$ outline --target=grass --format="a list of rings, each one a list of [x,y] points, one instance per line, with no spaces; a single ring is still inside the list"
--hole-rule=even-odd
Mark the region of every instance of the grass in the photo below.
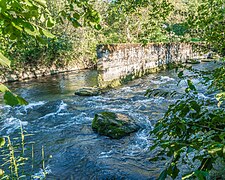
[[[37,160],[37,162],[41,162],[41,170],[41,174],[37,175],[35,175],[35,169],[40,163],[35,163],[34,142],[26,142],[26,137],[31,136],[33,136],[31,134],[27,134],[25,130],[23,128],[21,124],[20,127],[19,136],[12,138],[10,136],[6,136],[2,137],[0,143],[1,141],[0,152],[1,152],[0,159],[0,179],[3,180],[8,180],[29,179],[45,179],[47,174],[45,164],[45,155],[44,146],[42,146],[41,151],[41,160]]]

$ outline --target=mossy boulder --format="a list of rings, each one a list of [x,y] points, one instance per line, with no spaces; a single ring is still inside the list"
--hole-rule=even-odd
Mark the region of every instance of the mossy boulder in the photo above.
[[[104,135],[110,137],[114,139],[119,139],[130,134],[131,133],[135,132],[140,128],[131,117],[128,116],[123,114],[110,112],[101,112],[103,113],[96,114],[92,122],[92,129],[96,132],[101,135]]]
[[[79,89],[75,91],[75,95],[84,96],[97,96],[97,95],[101,94],[101,90],[98,88],[89,87],[85,87],[80,89]]]

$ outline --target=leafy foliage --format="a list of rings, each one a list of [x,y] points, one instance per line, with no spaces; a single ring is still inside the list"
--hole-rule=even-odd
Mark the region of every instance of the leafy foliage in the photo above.
[[[119,0],[113,1],[109,4],[107,12],[107,19],[105,20],[106,26],[102,26],[105,28],[104,35],[109,34],[110,38],[107,40],[113,42],[141,42],[145,43],[150,42],[160,42],[165,41],[167,33],[163,27],[164,24],[173,8],[172,4],[169,2],[164,0],[156,1],[155,0],[151,1],[147,0],[133,1],[126,0],[124,1]],[[136,20],[139,19],[139,21]]]
[[[192,37],[200,39],[206,43],[213,50],[223,55],[225,55],[224,30],[225,19],[224,16],[225,15],[224,8],[225,2],[222,0],[213,1],[211,0],[207,0],[205,1],[196,1],[197,3],[192,4],[189,6],[190,12],[188,18],[188,23],[190,31],[190,33]],[[194,11],[192,10],[195,9]]]
[[[0,53],[0,64],[4,66],[10,66],[10,62],[6,57],[1,54],[3,53]]]
[[[35,47],[39,47],[41,50],[48,46],[48,38],[53,39],[58,38],[55,36],[59,36],[57,32],[53,30],[56,24],[62,26],[67,22],[73,25],[75,28],[88,25],[99,29],[101,28],[99,24],[100,20],[100,15],[93,7],[88,0],[83,1],[69,0],[62,0],[63,4],[57,12],[52,13],[50,7],[54,1],[48,2],[44,0],[28,0],[24,1],[20,0],[1,0],[0,3],[1,10],[0,11],[0,40],[2,41],[0,49],[6,55],[9,53],[8,55],[16,56],[13,49],[28,49],[23,47],[27,47],[27,42],[32,42],[35,38]],[[0,61],[8,59],[0,53]],[[40,47],[37,43],[44,44],[44,47]]]
[[[205,179],[213,168],[214,165],[220,158],[224,163],[225,159],[225,113],[224,106],[218,107],[214,99],[205,99],[200,96],[196,88],[189,78],[187,82],[188,87],[186,88],[184,96],[174,104],[170,105],[168,110],[162,119],[157,122],[151,134],[155,136],[154,145],[151,149],[155,149],[160,147],[159,157],[165,155],[170,158],[170,159],[166,167],[162,172],[159,178],[164,179],[169,175],[170,177],[175,178],[182,175],[183,179],[192,178]],[[185,172],[180,172],[183,164],[187,164],[190,169]],[[207,78],[205,74],[203,78]],[[217,72],[217,69],[213,71]]]

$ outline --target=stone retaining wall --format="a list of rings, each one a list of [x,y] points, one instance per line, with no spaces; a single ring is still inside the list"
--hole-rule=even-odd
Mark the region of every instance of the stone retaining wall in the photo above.
[[[143,46],[140,44],[123,44],[101,45],[97,46],[97,55],[98,59],[97,68],[99,71],[99,77],[100,81],[105,82],[111,82],[117,79],[121,79],[126,77],[129,75],[142,75],[152,70],[156,71],[160,68],[168,64],[173,63],[183,63],[190,59],[203,58],[199,54],[193,51],[193,45],[185,43],[170,43],[166,44],[150,44]]]
[[[1,66],[0,67],[0,83],[9,82],[34,78],[38,78],[43,76],[52,75],[54,74],[66,72],[79,70],[91,68],[94,66],[93,62],[71,62],[65,65],[58,66],[54,64],[50,65],[32,64],[27,64],[20,67],[5,68]]]

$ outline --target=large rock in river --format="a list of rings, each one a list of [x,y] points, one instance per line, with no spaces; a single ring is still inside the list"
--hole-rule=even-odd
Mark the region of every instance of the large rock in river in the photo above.
[[[108,112],[101,112],[103,113],[96,114],[92,122],[92,128],[93,130],[101,135],[104,135],[115,139],[119,139],[133,132],[137,131],[140,127],[136,124],[132,118],[126,115],[118,113]]]
[[[75,95],[84,96],[95,96],[101,94],[101,92],[99,88],[88,87],[84,87],[84,88],[79,89],[75,91]]]

